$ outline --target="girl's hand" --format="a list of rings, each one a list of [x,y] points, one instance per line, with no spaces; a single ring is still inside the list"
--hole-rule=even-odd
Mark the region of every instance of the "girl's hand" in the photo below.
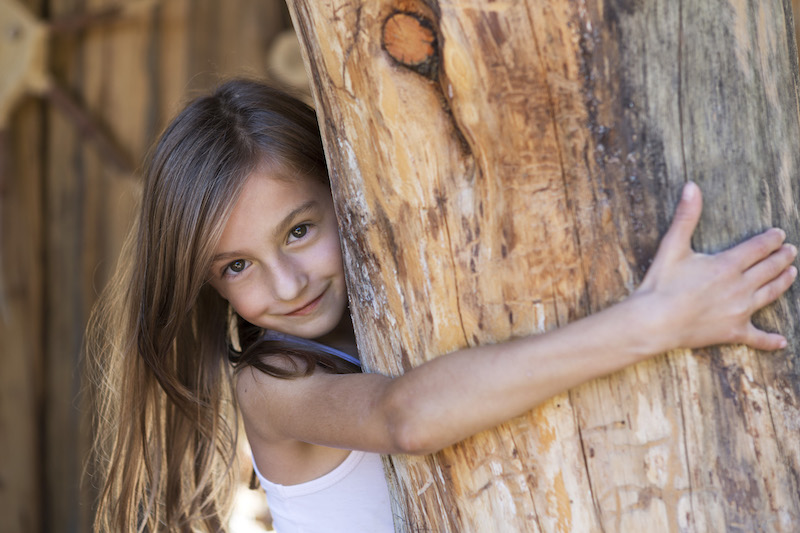
[[[760,330],[752,324],[751,317],[758,310],[774,301],[788,289],[797,275],[797,268],[791,265],[797,254],[796,246],[784,244],[785,234],[782,230],[773,228],[723,252],[711,255],[694,252],[691,247],[691,237],[698,223],[702,208],[702,200],[699,187],[690,181],[684,189],[672,223],[660,244],[653,263],[633,298],[645,298],[650,300],[645,307],[651,314],[653,330],[656,334],[653,340],[665,350],[677,348],[696,348],[715,344],[742,343],[761,350],[774,350],[786,347],[786,339],[781,335]]]

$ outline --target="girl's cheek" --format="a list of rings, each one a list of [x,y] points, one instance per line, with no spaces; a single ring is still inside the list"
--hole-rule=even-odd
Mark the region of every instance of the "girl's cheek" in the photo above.
[[[237,287],[228,287],[223,296],[237,312],[241,315],[249,312],[252,305],[252,299],[248,294],[245,284],[237,284]]]
[[[334,264],[342,262],[342,255],[341,246],[338,231],[335,227],[329,234],[325,240],[326,249],[325,254],[327,259],[326,263]]]
[[[245,302],[233,300],[230,300],[231,305],[237,314],[249,321],[253,322],[254,318],[259,314],[255,312],[255,308],[248,302]]]

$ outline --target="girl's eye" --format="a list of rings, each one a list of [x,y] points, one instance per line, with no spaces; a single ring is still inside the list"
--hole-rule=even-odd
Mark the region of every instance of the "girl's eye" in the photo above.
[[[307,233],[309,228],[307,224],[302,224],[293,228],[289,233],[289,239],[291,240],[303,238]]]
[[[238,259],[228,264],[225,268],[223,274],[226,275],[235,275],[242,272],[246,269],[248,265],[247,261],[242,259]]]

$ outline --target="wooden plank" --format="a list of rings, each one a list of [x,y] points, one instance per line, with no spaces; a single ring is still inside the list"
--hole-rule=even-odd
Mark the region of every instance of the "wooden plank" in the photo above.
[[[31,97],[22,100],[12,114],[8,130],[0,132],[3,137],[3,166],[0,170],[0,316],[0,454],[4,458],[0,465],[0,532],[7,533],[39,532],[42,525],[42,469],[40,452],[42,443],[40,420],[42,402],[43,322],[42,293],[43,289],[42,242],[42,193],[43,171],[40,149],[42,144],[42,106]],[[35,14],[42,10],[42,1],[28,0],[22,3]]]
[[[87,514],[90,501],[80,490],[80,482],[89,433],[80,431],[85,419],[77,400],[80,387],[80,350],[83,327],[91,301],[87,301],[84,286],[82,259],[86,245],[82,224],[85,215],[93,216],[98,206],[87,202],[87,182],[84,177],[85,160],[81,151],[82,143],[73,125],[64,114],[51,107],[47,110],[47,152],[45,176],[45,324],[45,364],[44,431],[45,446],[43,464],[45,472],[43,530],[60,529],[67,532],[87,531],[90,527]],[[80,98],[80,39],[74,35],[64,35],[54,40],[51,67],[55,78],[62,82],[70,93]],[[50,15],[56,17],[76,13],[83,9],[83,2],[62,0],[50,5]]]
[[[278,32],[286,28],[287,18],[282,1],[259,2],[251,0],[221,3],[217,2],[205,2],[201,1],[194,2],[189,14],[188,62],[191,73],[188,79],[189,94],[201,93],[219,84],[222,79],[233,76],[265,77],[267,52],[270,42]],[[209,35],[214,35],[215,39],[209,39]]]
[[[9,128],[6,148],[9,156],[0,197],[0,229],[0,255],[3,292],[0,296],[0,455],[4,458],[0,465],[0,533],[24,533],[41,531],[43,508],[41,450],[42,439],[40,421],[42,402],[43,315],[42,300],[43,279],[42,250],[42,186],[43,172],[40,148],[42,141],[42,108],[35,100],[27,99],[15,111]]]

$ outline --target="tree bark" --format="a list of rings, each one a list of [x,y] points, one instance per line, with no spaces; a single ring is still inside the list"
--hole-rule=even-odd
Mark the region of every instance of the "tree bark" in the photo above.
[[[671,218],[683,182],[694,179],[704,191],[705,210],[693,244],[699,251],[716,252],[773,225],[786,229],[791,243],[800,241],[798,208],[800,167],[797,57],[790,0],[681,2],[531,0],[518,2],[293,0],[289,5],[305,54],[329,161],[360,352],[367,369],[394,375],[455,349],[551,330],[624,299],[640,281]],[[800,521],[800,305],[797,288],[757,316],[759,325],[788,335],[789,348],[768,356],[738,345],[672,352],[561,394],[525,415],[428,457],[386,457],[398,531],[792,531]]]

